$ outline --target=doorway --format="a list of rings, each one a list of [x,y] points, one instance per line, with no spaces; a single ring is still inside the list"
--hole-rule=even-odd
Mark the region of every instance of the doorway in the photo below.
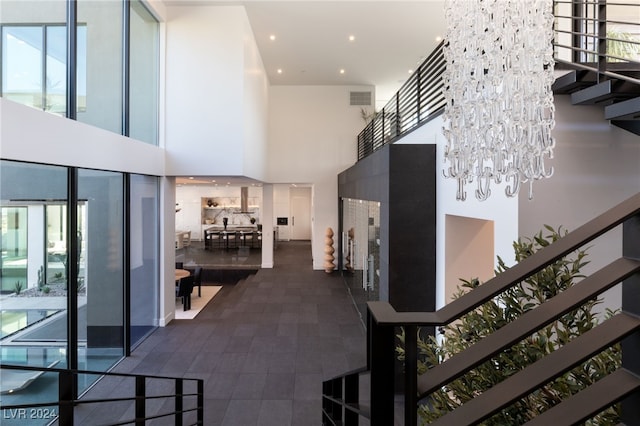
[[[494,276],[494,221],[451,215],[447,215],[445,221],[446,232],[445,263],[445,304],[450,302],[461,283],[460,279],[469,279],[478,278],[482,283]]]
[[[311,187],[291,187],[290,192],[291,220],[291,240],[311,240]]]

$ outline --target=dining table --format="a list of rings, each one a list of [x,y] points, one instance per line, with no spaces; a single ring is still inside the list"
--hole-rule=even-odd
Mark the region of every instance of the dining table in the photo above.
[[[191,275],[191,272],[185,269],[176,269],[175,272],[175,279],[177,283],[180,279],[187,277]]]

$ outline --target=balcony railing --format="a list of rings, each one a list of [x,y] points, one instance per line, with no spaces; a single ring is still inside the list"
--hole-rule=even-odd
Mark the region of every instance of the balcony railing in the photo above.
[[[149,421],[154,420],[177,425],[189,424],[196,425],[204,425],[204,380],[197,379],[91,371],[0,364],[5,380],[12,372],[23,375],[31,371],[36,381],[44,373],[57,376],[57,394],[51,395],[52,400],[27,403],[6,404],[8,398],[3,398],[0,409],[5,419],[23,420],[32,419],[56,421],[58,425],[69,425],[80,424],[83,411],[102,407],[100,418],[92,418],[92,422],[98,422],[104,425],[123,425],[127,424],[144,425]],[[78,399],[73,396],[78,378],[87,375],[92,375],[120,380],[117,397],[95,399],[88,397]],[[126,412],[109,404],[125,402],[133,405],[132,417],[126,419]],[[173,408],[165,408],[164,401],[171,401]],[[24,401],[28,396],[15,401]],[[18,394],[11,391],[7,393]],[[26,392],[19,390],[15,392]]]
[[[443,83],[441,77],[445,67],[442,42],[436,48],[425,60],[381,111],[379,111],[358,136],[358,161],[413,130],[423,123],[442,113],[444,109]]]
[[[572,69],[578,68],[596,72],[598,80],[614,78],[640,84],[640,3],[635,0],[604,1],[600,0],[554,0],[554,57],[557,63],[556,68],[566,65]]]
[[[554,0],[554,56],[557,68],[580,69],[593,73],[594,84],[609,79],[616,79],[640,85],[640,3],[636,0]],[[386,105],[366,126],[358,136],[358,161],[386,145],[395,141],[443,112],[445,104],[441,75],[445,69],[442,41]]]

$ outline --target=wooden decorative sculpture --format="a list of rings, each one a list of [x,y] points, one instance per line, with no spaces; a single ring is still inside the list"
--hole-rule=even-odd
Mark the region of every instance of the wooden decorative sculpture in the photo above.
[[[334,260],[335,260],[333,253],[334,253],[333,241],[333,237],[334,233],[331,227],[328,227],[325,234],[325,257],[324,268],[326,273],[331,273],[335,268]]]

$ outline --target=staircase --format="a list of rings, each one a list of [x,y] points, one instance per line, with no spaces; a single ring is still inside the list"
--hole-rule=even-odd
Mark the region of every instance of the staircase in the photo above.
[[[400,326],[405,330],[404,391],[404,425],[417,425],[419,404],[432,393],[528,336],[609,289],[618,285],[622,286],[623,304],[619,313],[542,359],[508,378],[432,423],[438,425],[468,425],[477,424],[613,345],[622,342],[623,360],[621,368],[543,413],[527,424],[573,425],[584,421],[608,407],[622,401],[623,422],[628,425],[640,424],[640,333],[640,193],[632,197],[585,224],[435,312],[397,312],[387,302],[368,302],[367,366],[323,382],[323,425],[356,425],[361,417],[369,419],[372,426],[394,424],[395,395],[394,388],[396,336]],[[621,257],[461,352],[431,368],[424,375],[418,375],[417,364],[418,351],[417,334],[419,327],[435,327],[450,324],[502,292],[525,280],[573,251],[591,244],[598,237],[613,229],[622,224],[623,233]],[[370,394],[364,398],[359,394],[360,380],[366,374],[370,375]]]
[[[600,74],[596,70],[574,69],[557,78],[552,88],[555,95],[569,95],[573,105],[601,105],[604,110],[604,118],[612,124],[631,132],[640,135],[640,78],[640,71],[627,71],[617,77],[610,77]],[[626,75],[630,80],[622,79]]]

